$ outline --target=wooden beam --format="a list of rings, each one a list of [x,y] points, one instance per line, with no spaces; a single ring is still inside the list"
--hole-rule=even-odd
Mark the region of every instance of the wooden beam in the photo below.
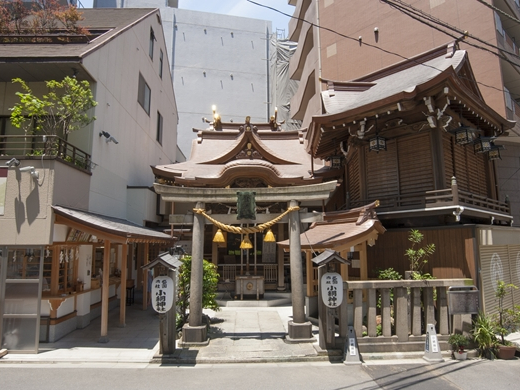
[[[307,269],[306,276],[307,292],[307,296],[310,297],[314,296],[313,286],[314,282],[313,277],[314,275],[312,261],[312,253],[309,249],[305,251],[306,255],[306,271]]]

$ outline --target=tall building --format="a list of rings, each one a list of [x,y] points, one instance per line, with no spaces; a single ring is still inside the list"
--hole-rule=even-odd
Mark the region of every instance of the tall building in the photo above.
[[[205,119],[212,121],[212,106],[215,105],[218,113],[224,121],[243,121],[246,116],[250,116],[253,123],[266,122],[274,112],[276,102],[273,101],[270,81],[276,56],[271,40],[275,38],[270,21],[187,10],[177,8],[177,2],[165,2],[161,0],[131,0],[122,2],[107,0],[94,0],[94,8],[119,7],[130,8],[151,6],[160,8],[167,49],[166,54],[170,61],[179,114],[178,127],[178,145],[186,157],[190,156],[192,143],[197,137],[193,130],[207,125]],[[288,103],[287,99],[278,103],[282,106]],[[281,116],[283,111],[280,107],[279,119],[286,119]]]
[[[3,36],[0,48],[0,232],[0,335],[14,334],[6,346],[10,350],[37,350],[41,316],[42,340],[53,341],[78,328],[85,328],[99,314],[106,326],[108,310],[122,300],[119,310],[123,310],[127,279],[139,286],[143,275],[137,271],[156,243],[155,253],[172,245],[171,236],[145,227],[159,227],[165,212],[151,186],[154,178],[149,165],[176,162],[176,105],[167,58],[160,58],[166,49],[158,11],[154,9],[123,9],[101,10],[82,10],[82,25],[89,34],[63,34],[63,29],[52,31],[35,43],[33,35],[14,32]],[[66,76],[89,82],[97,106],[88,112],[97,119],[81,129],[65,134],[51,126],[42,131],[16,128],[9,119],[11,109],[18,100],[19,85],[11,80],[22,77],[37,97],[47,92],[46,81],[61,80]],[[29,286],[30,294],[20,293],[22,286]],[[107,333],[101,330],[101,340],[106,341]]]
[[[298,49],[290,64],[290,76],[300,81],[299,89],[292,99],[291,104],[294,119],[302,120],[304,126],[309,126],[312,116],[323,114],[320,94],[328,88],[327,81],[349,81],[374,72],[452,41],[456,40],[460,48],[468,52],[479,91],[487,105],[509,120],[518,121],[520,114],[520,107],[517,102],[520,98],[519,68],[520,60],[518,48],[515,43],[515,37],[520,35],[520,25],[513,20],[520,18],[520,1],[513,0],[481,2],[470,0],[423,0],[411,2],[396,0],[381,1],[377,0],[343,2],[332,0],[294,0],[290,3],[296,6],[294,16],[289,25],[289,39],[299,42]],[[515,226],[520,224],[520,161],[518,157],[520,137],[520,126],[518,124],[495,141],[505,146],[501,153],[501,159],[495,162],[499,198],[503,201],[507,198],[511,205]],[[314,27],[304,21],[315,23],[323,28]]]

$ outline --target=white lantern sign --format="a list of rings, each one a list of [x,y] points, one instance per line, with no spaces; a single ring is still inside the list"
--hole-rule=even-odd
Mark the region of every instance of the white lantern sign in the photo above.
[[[343,282],[340,273],[330,272],[323,275],[320,282],[321,286],[321,290],[322,298],[324,303],[327,307],[334,308],[338,307],[342,303],[343,297]]]
[[[166,276],[160,276],[153,279],[152,283],[151,294],[151,302],[154,310],[159,313],[167,313],[171,308],[173,304],[174,298],[174,282],[170,277]]]

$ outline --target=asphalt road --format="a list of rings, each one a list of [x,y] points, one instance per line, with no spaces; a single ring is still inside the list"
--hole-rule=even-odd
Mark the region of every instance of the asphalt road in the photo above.
[[[469,360],[464,362],[447,361],[435,364],[381,364],[355,365],[333,364],[327,362],[299,363],[230,364],[185,366],[163,366],[151,364],[122,363],[114,364],[61,363],[57,364],[0,364],[0,390],[18,389],[58,390],[67,389],[81,390],[116,389],[208,389],[215,390],[246,389],[250,390],[263,389],[303,390],[308,389],[383,389],[387,390],[404,389],[436,390],[443,389],[480,390],[517,388],[520,381],[520,359],[508,361]]]

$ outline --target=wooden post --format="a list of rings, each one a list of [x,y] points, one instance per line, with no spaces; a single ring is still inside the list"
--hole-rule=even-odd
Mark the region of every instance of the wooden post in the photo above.
[[[103,343],[108,343],[108,315],[109,293],[109,276],[110,254],[110,248],[111,248],[109,240],[104,240],[104,250],[102,284],[102,295],[101,318],[101,336],[98,342]]]
[[[143,288],[143,292],[142,297],[143,295],[142,309],[146,311],[148,304],[148,272],[150,271],[144,271],[142,272],[143,282],[142,281]],[[147,242],[144,247],[144,253],[143,264],[148,264],[149,262],[149,243]]]
[[[119,327],[126,327],[126,297],[127,275],[128,251],[128,244],[123,244],[122,247],[121,270],[121,276],[120,274],[121,281],[120,288],[121,286],[120,303],[120,320]]]
[[[310,250],[306,250],[306,268],[307,272],[306,276],[307,292],[307,296],[310,297],[315,296],[314,289],[314,275],[312,261],[312,254]]]
[[[324,303],[322,294],[321,290],[321,286],[318,285],[318,312],[319,340],[319,344],[320,348],[325,349],[328,347],[326,341],[327,337],[326,316],[327,308]],[[323,266],[318,268],[318,281],[321,281],[322,276],[326,273],[326,268],[327,267]]]

